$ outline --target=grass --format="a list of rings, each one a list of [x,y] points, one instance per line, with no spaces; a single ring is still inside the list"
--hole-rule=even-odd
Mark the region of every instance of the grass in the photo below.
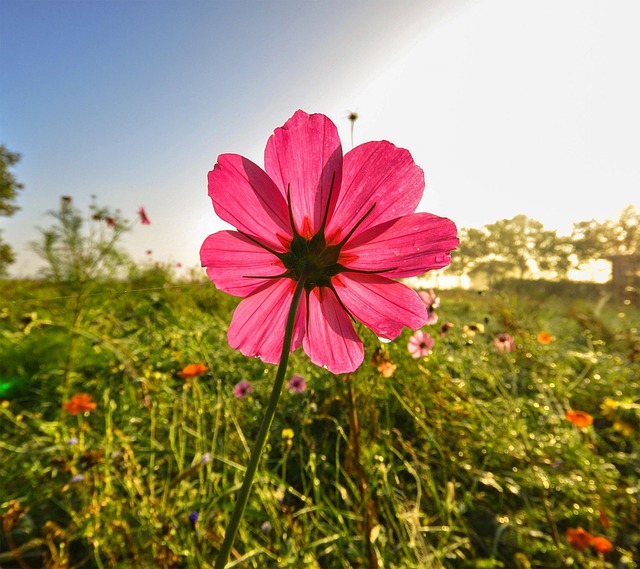
[[[595,285],[513,282],[493,291],[440,291],[439,323],[423,328],[437,340],[431,355],[413,360],[407,349],[410,330],[388,345],[361,328],[366,348],[365,364],[351,376],[336,376],[311,365],[301,350],[292,355],[287,375],[301,374],[308,384],[303,394],[285,390],[232,557],[231,566],[253,568],[556,568],[637,568],[640,459],[640,311],[633,298],[604,297],[605,288]],[[7,303],[0,313],[0,473],[0,567],[210,568],[220,545],[276,369],[229,349],[225,332],[237,300],[216,291],[208,281],[168,283],[156,274],[135,282],[99,283],[82,296],[49,283],[7,281],[0,283],[0,295]],[[567,530],[579,527],[611,541],[614,549],[605,555],[592,547],[577,549],[567,541]],[[72,416],[62,405],[79,392],[89,393],[97,404],[93,411]],[[580,428],[564,418],[568,409],[584,410],[595,418],[591,426]],[[517,342],[514,352],[497,352],[492,343],[498,333],[509,333]],[[185,365],[202,362],[209,370],[186,381],[177,375]],[[244,400],[232,396],[233,386],[245,379],[254,389]],[[554,341],[543,345],[536,339],[540,331],[550,332]],[[445,321],[455,325],[441,336],[438,332]],[[188,517],[198,511],[195,525]]]

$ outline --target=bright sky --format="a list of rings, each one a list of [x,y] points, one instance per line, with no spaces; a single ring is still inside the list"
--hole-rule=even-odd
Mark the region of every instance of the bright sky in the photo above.
[[[210,233],[225,227],[215,216],[207,195],[206,176],[221,152],[237,152],[261,164],[266,138],[299,108],[329,115],[339,127],[345,149],[351,147],[348,111],[358,111],[354,144],[382,138],[409,149],[426,174],[427,186],[420,209],[449,217],[461,227],[476,227],[522,213],[566,234],[577,220],[616,218],[626,205],[640,203],[640,3],[636,0],[396,0],[305,1],[295,0],[137,0],[0,0],[0,143],[23,156],[14,172],[25,187],[17,202],[21,209],[13,218],[0,218],[4,237],[19,254],[13,275],[32,275],[38,263],[27,245],[50,221],[44,212],[57,208],[60,195],[70,195],[84,208],[95,194],[101,204],[117,207],[132,220],[138,207],[144,205],[153,225],[136,227],[125,242],[134,259],[142,260],[151,248],[155,259],[197,266],[200,243]]]

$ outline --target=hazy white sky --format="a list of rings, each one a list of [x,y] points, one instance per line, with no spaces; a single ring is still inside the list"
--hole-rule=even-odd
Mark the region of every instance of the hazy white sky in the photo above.
[[[238,152],[261,164],[264,145],[269,135],[298,109],[327,114],[338,124],[346,150],[350,145],[348,111],[358,111],[354,143],[384,138],[409,149],[426,174],[427,186],[421,208],[453,219],[461,227],[478,226],[522,213],[566,234],[575,221],[616,218],[623,206],[640,203],[640,3],[636,0],[518,0],[312,1],[74,0],[0,0],[0,142],[24,157],[14,172],[25,187],[19,198],[20,211],[11,219],[0,218],[5,238],[19,253],[13,274],[31,274],[36,265],[26,243],[37,237],[36,226],[47,226],[46,210],[57,207],[60,195],[70,195],[83,207],[94,193],[101,203],[119,208],[132,219],[138,206],[145,205],[153,225],[136,228],[127,238],[127,248],[137,260],[150,248],[156,259],[197,266],[199,246],[207,234],[222,228],[207,198],[206,175],[221,152]]]

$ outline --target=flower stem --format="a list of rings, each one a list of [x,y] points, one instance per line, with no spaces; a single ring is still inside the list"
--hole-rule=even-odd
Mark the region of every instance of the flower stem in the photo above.
[[[276,376],[268,403],[246,470],[243,483],[240,489],[232,516],[226,530],[224,540],[213,569],[223,569],[226,565],[247,504],[253,481],[269,432],[277,407],[284,383],[291,346],[294,327],[298,306],[304,287],[306,278],[304,274],[298,281],[293,295],[287,318],[281,355]]]

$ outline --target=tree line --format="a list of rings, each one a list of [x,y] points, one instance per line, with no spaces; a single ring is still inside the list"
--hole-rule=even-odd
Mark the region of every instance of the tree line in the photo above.
[[[621,213],[618,220],[593,220],[574,223],[570,236],[559,236],[555,230],[546,230],[542,223],[523,214],[491,223],[479,228],[462,228],[459,232],[460,244],[452,254],[452,261],[449,272],[453,274],[485,277],[490,284],[507,277],[526,278],[540,272],[559,279],[566,278],[570,270],[582,268],[593,261],[617,255],[640,254],[640,212],[636,206],[628,205]]]
[[[506,277],[526,278],[541,271],[557,278],[566,278],[570,270],[583,266],[594,260],[605,259],[614,255],[640,254],[640,211],[633,205],[629,205],[621,213],[619,219],[602,221],[592,220],[575,223],[570,236],[559,236],[556,231],[545,229],[542,223],[523,214],[491,223],[479,228],[463,228],[459,230],[460,245],[452,254],[452,264],[446,271],[453,274],[485,277],[490,284]],[[11,216],[19,209],[15,204],[18,193],[23,187],[10,170],[20,159],[20,155],[9,151],[5,146],[0,146],[0,216]],[[14,257],[11,247],[3,241],[0,232],[0,276],[4,276]]]

